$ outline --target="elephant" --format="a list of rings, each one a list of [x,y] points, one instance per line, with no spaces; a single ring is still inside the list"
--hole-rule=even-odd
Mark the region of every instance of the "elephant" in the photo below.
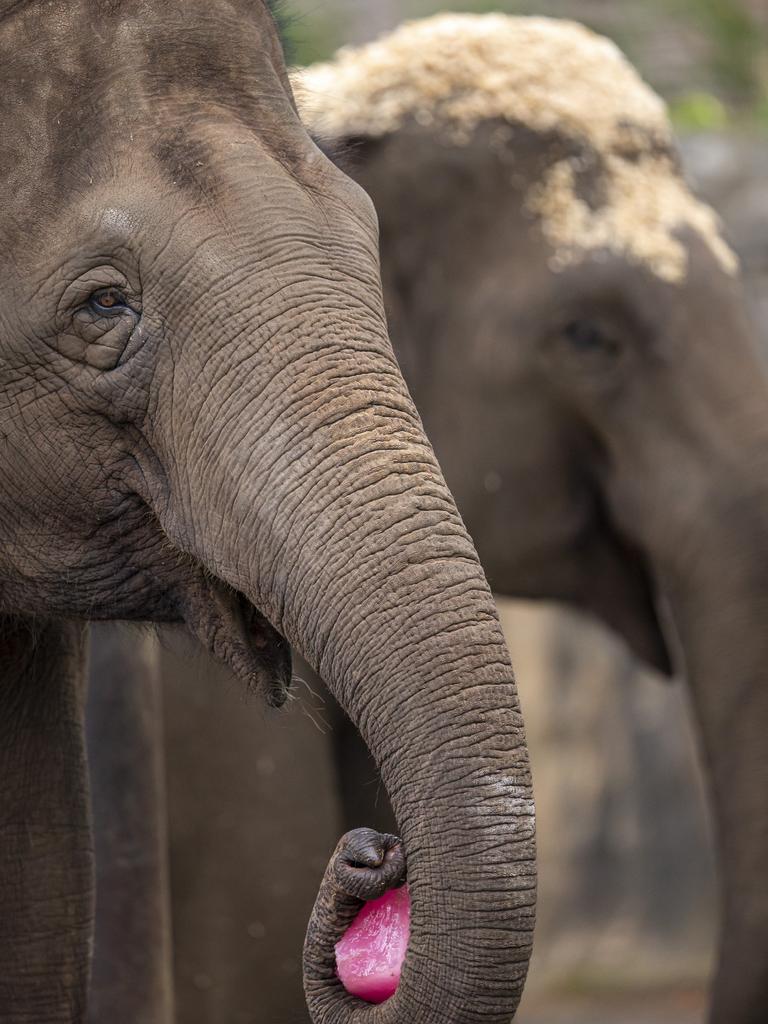
[[[380,220],[382,269],[390,332],[400,365],[496,594],[562,601],[602,619],[645,661],[663,673],[684,668],[695,709],[715,816],[722,885],[721,940],[710,1010],[711,1024],[756,1024],[768,1014],[768,767],[768,688],[764,686],[766,576],[768,381],[744,304],[737,263],[713,210],[695,198],[681,175],[666,108],[611,43],[572,23],[497,15],[443,16],[404,26],[388,37],[297,74],[293,81],[304,120],[329,153],[373,198]],[[352,725],[334,734],[348,826],[370,823],[386,832],[389,824]],[[185,891],[185,921],[226,904],[238,929],[247,899],[242,866],[219,843],[198,858],[199,871],[216,862],[217,893]],[[178,791],[207,711],[184,706],[190,720],[169,742],[168,762],[178,764]],[[237,777],[242,808],[258,789],[244,762],[233,762],[225,777]],[[165,694],[167,717],[175,719],[186,683],[177,664],[177,679]],[[172,828],[172,873],[194,855]],[[185,995],[185,1020],[219,1022],[195,1012],[193,991]],[[210,817],[221,789],[213,782],[199,820]],[[184,933],[179,940],[194,947],[195,935]]]
[[[377,1021],[502,1024],[517,1006],[529,955],[535,896],[534,822],[528,759],[512,668],[487,582],[390,349],[382,301],[375,218],[369,198],[312,143],[296,112],[276,22],[265,0],[1,0],[0,169],[0,478],[3,681],[0,750],[0,1017],[9,1024],[79,1024],[85,1019],[93,922],[93,854],[83,721],[86,624],[93,620],[181,623],[251,691],[278,707],[289,693],[292,644],[323,677],[360,728],[393,793],[414,908],[411,945],[398,992]],[[311,1011],[317,1024],[369,1020],[368,1010],[318,967],[333,952],[309,943]],[[319,944],[338,918],[322,901],[313,920]],[[466,893],[458,903],[443,899],[447,890]]]

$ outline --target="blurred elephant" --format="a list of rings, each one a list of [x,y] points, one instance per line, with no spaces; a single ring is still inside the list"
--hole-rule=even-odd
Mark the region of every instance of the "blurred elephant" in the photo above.
[[[691,194],[680,174],[665,109],[611,44],[570,23],[490,16],[439,18],[405,27],[386,39],[309,70],[296,80],[302,114],[338,162],[372,195],[379,214],[387,312],[398,358],[496,593],[563,601],[601,617],[640,657],[665,673],[675,664],[687,672],[700,727],[716,816],[724,898],[720,962],[710,1015],[716,1024],[758,1024],[768,1012],[768,761],[768,691],[763,682],[768,640],[762,624],[766,608],[768,384],[744,311],[736,258],[722,238],[715,214]],[[258,870],[239,861],[230,842],[206,848],[202,864],[179,830],[214,816],[222,789],[213,782],[201,803],[190,793],[172,840],[172,872],[215,863],[218,888],[191,886],[174,910],[186,923],[176,942],[193,948],[213,909],[228,910],[240,935],[247,931],[238,916],[243,890],[257,886]],[[178,677],[166,695],[177,796],[188,773],[207,775],[196,741],[210,711],[204,698],[196,717]],[[356,731],[338,730],[339,771],[350,824],[379,819]],[[209,999],[187,986],[179,999],[184,1022],[235,1020],[221,1008],[249,1005],[249,979],[240,979],[241,990]],[[253,764],[232,760],[226,777],[239,780],[241,830],[248,831],[248,800],[257,790]],[[208,961],[213,984],[226,970],[213,950]],[[286,803],[284,817],[295,819],[299,811]]]

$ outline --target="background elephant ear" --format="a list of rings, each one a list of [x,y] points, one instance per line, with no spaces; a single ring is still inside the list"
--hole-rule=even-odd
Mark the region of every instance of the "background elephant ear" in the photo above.
[[[675,642],[674,631],[663,606],[645,557],[637,548],[619,534],[611,524],[606,521],[579,553],[583,561],[579,573],[582,586],[576,603],[599,617],[623,638],[635,655],[663,676],[671,677],[675,667],[673,658]]]

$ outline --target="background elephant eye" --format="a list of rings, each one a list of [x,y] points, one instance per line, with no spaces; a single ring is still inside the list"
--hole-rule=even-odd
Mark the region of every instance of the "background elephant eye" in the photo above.
[[[113,288],[105,288],[97,291],[92,294],[89,299],[89,305],[93,311],[100,316],[114,316],[123,313],[128,307],[128,302],[125,296],[119,289]]]
[[[621,348],[621,344],[618,339],[607,331],[597,322],[586,320],[579,320],[570,322],[564,329],[564,335],[573,348],[578,352],[583,353],[600,352],[610,355],[617,355]]]

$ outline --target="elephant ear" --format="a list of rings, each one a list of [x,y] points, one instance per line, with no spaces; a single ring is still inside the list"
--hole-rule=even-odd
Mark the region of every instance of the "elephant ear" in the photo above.
[[[573,603],[598,617],[623,638],[632,652],[643,662],[664,677],[671,678],[680,654],[675,649],[675,635],[654,581],[648,562],[643,553],[616,529],[607,515],[603,513],[593,534],[581,544],[578,553],[579,563],[576,574],[579,581],[579,593],[570,599]]]

